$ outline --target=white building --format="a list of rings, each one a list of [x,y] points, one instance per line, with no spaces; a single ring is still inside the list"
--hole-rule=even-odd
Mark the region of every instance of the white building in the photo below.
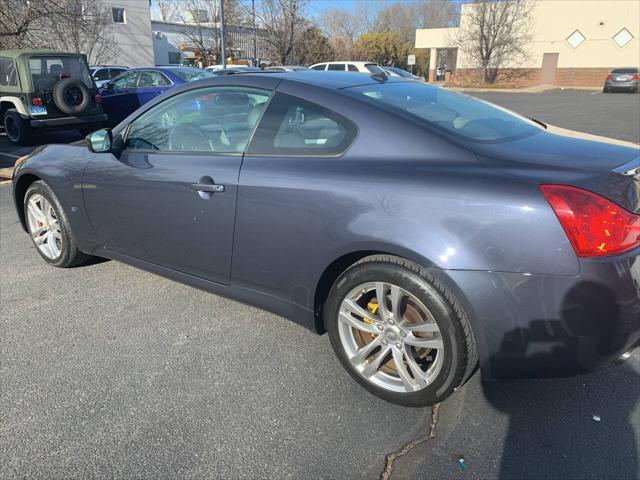
[[[114,23],[113,28],[113,36],[118,48],[117,58],[113,58],[113,63],[130,67],[151,66],[155,65],[153,52],[150,9],[149,0],[98,0],[111,10],[111,17]]]

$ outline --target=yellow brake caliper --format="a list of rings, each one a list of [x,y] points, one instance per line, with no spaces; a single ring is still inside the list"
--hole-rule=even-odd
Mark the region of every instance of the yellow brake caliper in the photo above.
[[[372,300],[368,302],[367,308],[371,313],[376,314],[377,314],[379,307],[379,306],[376,300]],[[368,324],[373,324],[376,323],[372,320],[368,318],[364,317],[363,321]]]

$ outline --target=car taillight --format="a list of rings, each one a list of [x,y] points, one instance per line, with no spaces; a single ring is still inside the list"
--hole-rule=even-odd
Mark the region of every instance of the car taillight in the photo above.
[[[640,79],[639,75],[638,74],[634,74],[636,75],[633,75],[632,80],[636,80],[636,81]]]
[[[560,185],[541,185],[541,190],[553,209],[569,239],[578,257],[598,257],[621,253],[635,248],[640,247],[640,215],[636,215],[616,204],[592,192],[575,187]]]
[[[608,75],[606,79],[607,80],[612,80],[612,75]]]
[[[94,96],[94,100],[96,104],[101,104],[101,95],[99,94],[95,94]]]
[[[33,97],[32,100],[32,105],[35,106],[43,106],[43,101],[41,97]]]
[[[67,72],[63,72],[60,76],[62,78],[70,78],[71,76],[71,74]]]

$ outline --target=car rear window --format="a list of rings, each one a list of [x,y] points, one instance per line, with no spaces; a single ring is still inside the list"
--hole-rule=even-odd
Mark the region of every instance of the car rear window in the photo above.
[[[385,74],[384,70],[376,64],[370,63],[369,64],[365,64],[365,68],[370,72],[373,74]]]
[[[616,74],[633,74],[638,73],[638,69],[636,68],[622,68],[618,69],[614,69],[611,73]]]
[[[539,133],[543,127],[510,111],[484,101],[465,95],[417,82],[391,82],[346,88],[343,92],[402,116],[425,126],[451,134],[467,141],[496,143]]]
[[[206,78],[213,77],[213,73],[203,70],[197,68],[185,67],[182,67],[169,70],[171,74],[185,82],[189,82]]]
[[[88,68],[83,60],[78,57],[50,56],[34,56],[29,59],[29,67],[33,83],[35,90],[48,90],[53,89],[54,85],[62,78],[70,77],[78,80],[85,84],[89,88],[93,87],[93,82]]]
[[[337,71],[344,71],[345,69],[345,64],[329,64],[328,66],[328,70]]]

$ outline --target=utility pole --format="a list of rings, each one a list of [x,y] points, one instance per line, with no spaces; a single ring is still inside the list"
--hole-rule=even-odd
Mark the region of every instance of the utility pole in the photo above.
[[[252,7],[253,29],[253,48],[254,66],[258,66],[257,63],[258,63],[257,52],[257,42],[256,21],[255,4],[255,0],[252,0]]]
[[[224,16],[224,0],[220,0],[220,26],[221,46],[222,68],[225,69],[226,67],[226,57],[224,27],[225,23]]]

